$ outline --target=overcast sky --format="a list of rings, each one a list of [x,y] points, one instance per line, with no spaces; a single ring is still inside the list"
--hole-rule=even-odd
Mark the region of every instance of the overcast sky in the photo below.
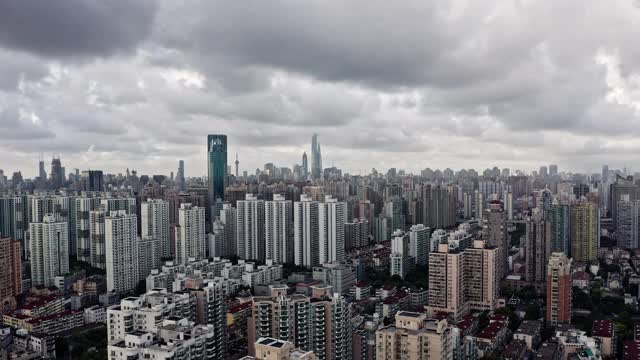
[[[77,0],[52,1],[0,0],[0,166],[7,174],[20,169],[26,177],[36,175],[38,157],[43,153],[48,171],[52,153],[60,154],[64,167],[122,172],[128,167],[144,173],[168,173],[177,169],[178,160],[184,158],[187,176],[202,176],[206,169],[206,133],[228,134],[230,165],[238,152],[241,170],[253,171],[267,162],[289,167],[300,161],[303,150],[309,152],[312,132],[318,132],[325,166],[334,165],[353,173],[366,173],[373,167],[383,171],[392,166],[416,172],[424,168],[483,168],[495,166],[530,170],[549,163],[558,163],[560,170],[598,171],[603,163],[640,170],[637,157],[640,150],[640,2],[628,0],[490,1],[280,0],[215,1]]]

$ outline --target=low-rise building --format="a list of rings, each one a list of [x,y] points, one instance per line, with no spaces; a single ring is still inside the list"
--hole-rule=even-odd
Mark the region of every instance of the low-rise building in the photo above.
[[[540,338],[542,329],[542,323],[537,320],[524,320],[517,329],[514,333],[513,338],[517,340],[521,340],[525,342],[528,350],[532,350],[538,347],[538,343],[540,342]]]

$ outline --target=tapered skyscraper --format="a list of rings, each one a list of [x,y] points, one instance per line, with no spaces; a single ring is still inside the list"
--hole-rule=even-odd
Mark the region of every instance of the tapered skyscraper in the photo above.
[[[217,199],[224,200],[224,193],[227,182],[227,135],[208,135],[208,163],[208,186],[209,206],[213,206]]]
[[[319,179],[322,175],[322,161],[320,145],[317,140],[317,134],[314,133],[312,137],[312,142],[311,155],[312,153],[311,174],[313,179]]]
[[[308,161],[306,152],[304,152],[302,158],[302,174],[305,180],[308,178],[309,170],[308,165]]]

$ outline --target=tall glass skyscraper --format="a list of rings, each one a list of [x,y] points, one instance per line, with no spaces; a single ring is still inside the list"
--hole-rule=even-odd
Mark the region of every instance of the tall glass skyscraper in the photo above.
[[[208,149],[208,193],[209,205],[213,206],[217,199],[224,200],[224,192],[227,185],[227,136],[218,134],[214,135],[209,134],[207,143]]]

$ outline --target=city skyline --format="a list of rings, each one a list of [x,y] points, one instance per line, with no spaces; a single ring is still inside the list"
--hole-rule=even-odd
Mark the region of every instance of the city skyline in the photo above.
[[[38,153],[57,154],[77,168],[99,167],[109,172],[134,166],[144,173],[175,171],[176,160],[183,159],[189,176],[205,174],[201,136],[207,133],[225,133],[232,139],[229,154],[239,153],[242,169],[249,171],[269,162],[290,166],[308,149],[308,137],[316,131],[321,139],[325,167],[333,164],[355,174],[371,168],[397,167],[415,171],[423,167],[444,168],[449,164],[467,168],[477,165],[535,169],[539,158],[545,158],[567,170],[596,173],[601,164],[639,168],[634,156],[640,146],[638,142],[635,43],[637,7],[631,2],[570,1],[562,7],[548,3],[495,1],[488,4],[470,2],[410,3],[400,7],[385,3],[354,2],[340,7],[329,1],[309,7],[285,1],[255,5],[256,19],[235,2],[199,3],[183,8],[168,1],[117,2],[97,6],[75,1],[45,8],[22,2],[7,4],[0,10],[0,79],[0,133],[6,135],[0,146],[5,171],[23,170],[29,178],[37,173]],[[282,20],[291,6],[305,22]],[[71,26],[66,15],[72,12],[83,20]],[[364,33],[357,23],[377,24]],[[575,14],[592,14],[578,22]]]

